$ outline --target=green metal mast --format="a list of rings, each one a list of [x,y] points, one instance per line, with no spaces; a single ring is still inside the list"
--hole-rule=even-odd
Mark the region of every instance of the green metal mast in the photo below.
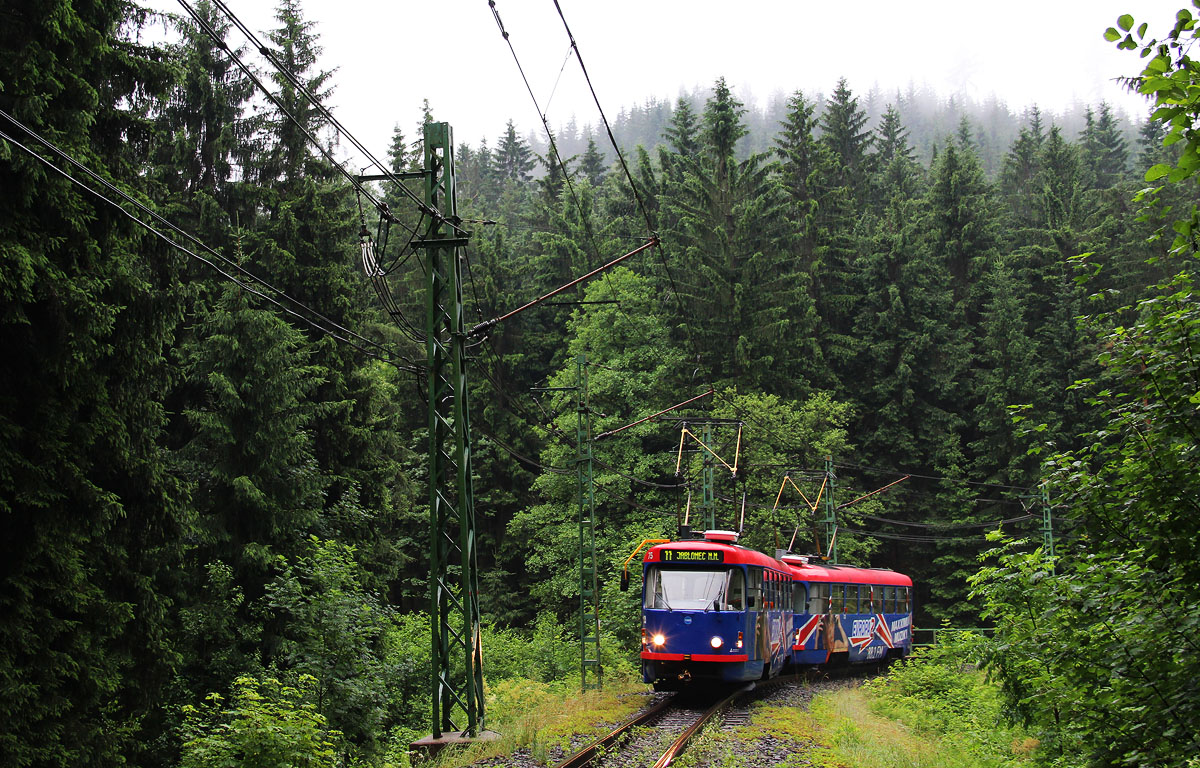
[[[837,521],[836,516],[836,509],[833,498],[834,487],[836,477],[833,470],[832,456],[826,456],[825,461],[825,477],[826,487],[824,493],[824,510],[825,514],[823,522],[826,542],[828,542],[828,556],[831,563],[838,563],[838,552],[836,538]]]
[[[702,507],[704,514],[705,530],[716,530],[715,515],[715,484],[713,456],[711,452],[713,443],[711,423],[705,421],[703,429],[703,444],[708,450],[704,452],[702,474]]]
[[[455,732],[475,738],[485,725],[475,521],[473,503],[471,445],[465,355],[466,332],[462,294],[462,270],[457,248],[466,243],[451,224],[458,222],[452,132],[447,123],[427,123],[424,128],[426,183],[425,203],[444,218],[432,218],[422,245],[427,249],[428,274],[426,323],[428,386],[431,623],[432,635],[432,738]]]
[[[577,369],[577,473],[579,534],[581,690],[602,689],[602,670],[600,652],[600,641],[594,513],[595,512],[593,459],[586,355],[581,354],[576,357]]]
[[[1053,573],[1053,561],[1055,554],[1054,536],[1053,532],[1051,508],[1047,486],[1044,483],[1039,490],[1039,499],[1042,510],[1043,520],[1042,524],[1043,542],[1043,552],[1050,560]]]

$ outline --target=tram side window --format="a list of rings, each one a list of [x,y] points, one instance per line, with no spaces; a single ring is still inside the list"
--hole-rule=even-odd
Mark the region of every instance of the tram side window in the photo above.
[[[747,608],[750,610],[757,610],[761,608],[761,603],[763,599],[763,569],[759,567],[749,567],[749,577],[747,593]]]
[[[882,587],[883,595],[883,613],[892,613],[896,612],[896,587],[891,586]]]
[[[882,613],[884,604],[883,593],[883,587],[878,585],[873,585],[863,588],[869,592],[871,602],[870,613]]]
[[[835,584],[831,586],[832,592],[831,613],[844,613],[845,586],[840,584]]]
[[[745,577],[741,567],[733,567],[729,572],[725,589],[725,595],[721,606],[723,610],[741,611],[745,609],[744,595],[745,591]]]
[[[911,599],[910,588],[906,586],[899,588],[903,591],[900,597],[901,613],[911,613]]]
[[[824,614],[828,612],[829,607],[830,585],[826,583],[814,583],[809,586],[809,598],[808,613],[813,614]]]
[[[804,613],[809,599],[809,591],[806,584],[797,582],[793,584],[793,603],[792,607],[793,613]]]
[[[846,585],[845,590],[845,599],[843,613],[851,614],[858,613],[858,595],[859,589],[858,585]]]

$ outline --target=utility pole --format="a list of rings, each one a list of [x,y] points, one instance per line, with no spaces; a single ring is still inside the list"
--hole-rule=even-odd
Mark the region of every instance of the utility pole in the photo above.
[[[824,507],[825,515],[823,522],[825,537],[828,549],[827,556],[830,562],[836,564],[838,560],[836,536],[837,531],[836,508],[834,501],[834,485],[836,477],[833,470],[832,456],[826,456],[825,461],[825,479],[826,485],[824,497],[825,501]]]
[[[457,227],[453,132],[447,123],[427,123],[424,128],[425,205],[441,214],[432,218],[421,246],[427,250],[426,346],[428,373],[428,391],[431,624],[432,636],[432,743],[441,745],[443,736],[477,738],[485,725],[475,520],[473,504],[471,441],[465,356],[466,331],[463,304],[462,268],[458,248],[466,244]]]
[[[711,452],[713,440],[712,435],[712,425],[709,421],[703,424],[703,444],[708,450],[704,452],[702,474],[702,509],[704,514],[705,530],[716,530],[715,515],[715,485],[713,456]]]
[[[576,357],[577,371],[577,473],[579,538],[581,690],[602,689],[602,669],[601,662],[594,516],[595,512],[593,458],[586,354],[581,354]]]
[[[1039,499],[1043,517],[1042,525],[1043,543],[1043,552],[1049,560],[1052,574],[1054,570],[1054,562],[1055,552],[1051,508],[1049,498],[1048,487],[1043,483],[1039,490]]]

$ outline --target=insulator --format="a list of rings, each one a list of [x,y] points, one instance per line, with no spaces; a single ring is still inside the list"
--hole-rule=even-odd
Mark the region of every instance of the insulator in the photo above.
[[[373,243],[368,235],[360,240],[360,246],[362,258],[362,263],[365,274],[369,277],[383,277],[384,273],[378,264],[376,257]]]

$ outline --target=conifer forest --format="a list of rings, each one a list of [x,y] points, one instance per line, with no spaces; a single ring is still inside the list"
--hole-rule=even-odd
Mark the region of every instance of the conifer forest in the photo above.
[[[521,676],[579,679],[580,534],[576,469],[579,383],[586,376],[590,431],[597,436],[694,397],[687,406],[591,442],[603,662],[636,675],[640,596],[617,589],[623,563],[640,540],[674,537],[685,514],[697,526],[704,452],[681,444],[681,420],[713,417],[712,451],[740,469],[715,473],[715,522],[760,551],[822,552],[831,547],[812,506],[827,468],[835,477],[840,560],[908,572],[916,586],[917,627],[988,627],[984,666],[1047,766],[1194,766],[1200,740],[1200,297],[1195,286],[1200,65],[1190,57],[1196,10],[1171,19],[1121,17],[1095,39],[1127,51],[1129,87],[1146,95],[1145,112],[1129,117],[1106,103],[1020,108],[922,94],[868,92],[830,71],[827,89],[749,105],[722,78],[673,102],[609,106],[618,154],[600,122],[522,136],[510,115],[497,115],[494,138],[454,148],[468,326],[495,318],[657,238],[656,246],[469,339],[468,369],[485,683]],[[197,0],[167,20],[127,0],[15,0],[0,7],[0,513],[0,766],[389,765],[429,728],[429,435],[424,254],[420,180],[350,183],[323,100],[336,80],[300,0],[281,0],[255,66],[217,0]],[[394,175],[422,170],[422,124],[401,117],[383,160]],[[235,743],[248,716],[273,719],[281,762],[250,763]],[[431,91],[423,123],[442,120]]]

